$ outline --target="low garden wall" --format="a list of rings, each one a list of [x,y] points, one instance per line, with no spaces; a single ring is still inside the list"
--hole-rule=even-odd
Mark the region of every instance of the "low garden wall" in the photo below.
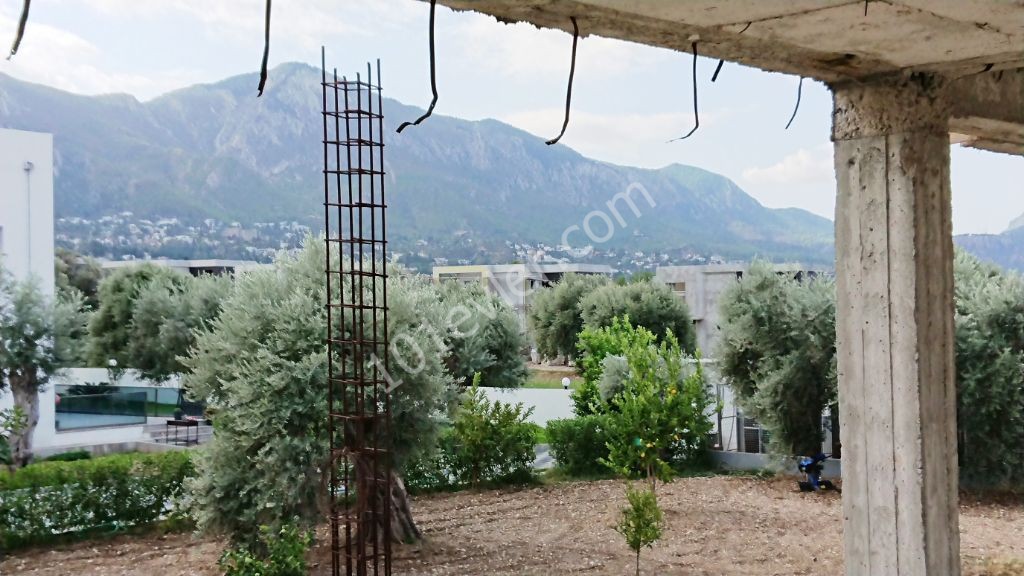
[[[572,403],[570,398],[571,390],[557,389],[523,388],[515,389],[481,388],[489,400],[514,404],[522,402],[525,408],[534,408],[529,421],[540,426],[546,426],[548,421],[573,417]]]

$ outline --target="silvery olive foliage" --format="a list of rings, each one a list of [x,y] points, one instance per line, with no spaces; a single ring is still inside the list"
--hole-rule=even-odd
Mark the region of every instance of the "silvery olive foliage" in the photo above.
[[[258,525],[276,530],[296,517],[305,527],[321,520],[327,462],[327,380],[325,256],[323,240],[307,239],[305,248],[296,254],[279,256],[273,267],[240,274],[217,319],[200,330],[193,350],[183,363],[190,371],[183,379],[193,398],[205,400],[214,419],[216,432],[211,443],[197,458],[198,475],[190,487],[199,528],[231,535],[236,541],[253,542],[258,536]],[[495,367],[501,361],[495,353],[489,362],[481,359],[494,344],[463,341],[489,329],[509,338],[499,327],[450,322],[465,315],[450,313],[457,304],[476,310],[497,306],[489,297],[470,291],[452,290],[392,268],[388,282],[390,352],[379,363],[386,366],[393,390],[391,451],[397,472],[413,460],[429,456],[436,448],[439,432],[460,398],[462,369],[469,365],[481,372]],[[335,337],[352,331],[352,315],[333,315]],[[504,322],[508,311],[499,311],[496,322]],[[508,370],[519,375],[523,368],[513,365]],[[502,375],[510,385],[518,376]],[[362,286],[369,301],[370,282]],[[349,291],[350,285],[336,286],[331,289]],[[371,369],[372,359],[366,359],[366,369]]]

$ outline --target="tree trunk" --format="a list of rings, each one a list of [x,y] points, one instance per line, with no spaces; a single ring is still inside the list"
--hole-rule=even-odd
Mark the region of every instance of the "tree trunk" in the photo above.
[[[23,467],[29,464],[33,459],[32,440],[39,418],[39,390],[35,374],[28,371],[21,371],[8,376],[15,407],[19,408],[24,412],[26,419],[24,428],[14,431],[11,435],[10,440],[13,462],[15,467]]]
[[[639,548],[636,553],[636,576],[640,576],[640,553]]]
[[[392,472],[391,493],[391,532],[392,540],[396,542],[411,543],[417,542],[422,539],[422,534],[416,525],[413,518],[409,500],[409,496],[402,479],[398,474]]]
[[[401,476],[394,471],[390,472],[390,494],[387,494],[387,485],[378,483],[372,488],[373,468],[361,458],[356,464],[356,516],[365,519],[358,528],[371,539],[375,533],[381,537],[389,531],[392,542],[405,543],[415,543],[422,539],[422,535],[415,523],[412,513],[407,490]],[[359,510],[376,510],[381,513],[383,507],[378,504],[385,498],[390,499],[389,519],[378,513],[376,527],[372,526],[372,516],[359,514]]]

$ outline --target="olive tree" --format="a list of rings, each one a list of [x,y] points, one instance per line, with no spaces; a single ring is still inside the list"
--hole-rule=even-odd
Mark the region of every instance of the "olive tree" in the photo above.
[[[1019,275],[1004,272],[992,265],[983,263],[960,250],[955,259],[956,353],[958,397],[959,462],[963,481],[970,485],[1004,486],[1019,485],[1024,479],[1024,450],[1021,446],[1021,433],[1024,429],[1024,280]]]
[[[758,420],[771,432],[770,447],[773,452],[786,455],[818,453],[823,439],[821,422],[824,409],[836,402],[837,386],[835,355],[835,287],[831,280],[820,278],[799,281],[789,276],[777,274],[767,263],[755,262],[747,273],[723,295],[721,303],[721,333],[717,354],[721,374],[732,387],[743,410]]]
[[[176,277],[158,276],[141,288],[134,301],[127,354],[131,367],[137,369],[142,376],[158,382],[165,381],[174,375],[180,374],[185,370],[180,360],[193,345],[197,331],[219,314],[221,306],[231,289],[232,279],[226,276],[203,275],[198,277]]]
[[[106,366],[109,360],[116,360],[118,365],[127,367],[132,365],[130,348],[132,344],[132,331],[136,300],[140,294],[150,283],[158,280],[177,285],[183,284],[190,278],[187,274],[149,263],[137,266],[118,269],[100,283],[98,291],[99,304],[90,321],[89,328],[90,336],[87,361],[94,366]]]
[[[820,416],[824,407],[833,403],[836,393],[835,348],[835,283],[823,279],[801,282],[775,274],[765,264],[755,264],[747,275],[724,296],[722,304],[722,338],[718,356],[722,373],[733,387],[742,406],[764,424],[772,434],[772,451],[787,454],[816,452],[820,443]],[[1019,274],[1007,272],[958,250],[954,261],[955,343],[957,382],[959,465],[962,483],[978,486],[1010,486],[1024,481],[1024,450],[1020,449],[1019,435],[1024,426],[1024,281]]]
[[[553,358],[563,354],[567,359],[576,355],[578,334],[582,331],[584,323],[581,301],[594,290],[611,282],[607,277],[594,275],[580,275],[569,273],[549,289],[542,290],[534,295],[528,316],[528,322],[539,353],[544,357]]]
[[[58,292],[72,288],[80,292],[86,304],[93,309],[98,306],[98,289],[102,276],[102,269],[99,263],[93,258],[58,246],[55,251],[55,281]]]
[[[451,351],[447,358],[447,367],[460,385],[469,387],[475,375],[479,374],[483,382],[492,387],[518,387],[526,380],[528,373],[523,360],[523,353],[528,345],[514,311],[496,296],[486,293],[479,285],[456,282],[443,282],[438,288],[446,316],[444,320],[450,334],[449,342]]]
[[[82,305],[81,300],[59,301],[45,295],[34,277],[23,280],[14,280],[0,262],[0,391],[10,388],[20,424],[7,430],[10,460],[15,466],[23,466],[31,462],[33,455],[32,439],[39,420],[39,391],[71,356],[68,334],[82,327],[75,325],[80,317],[77,311]]]
[[[193,398],[205,400],[214,417],[217,432],[197,462],[198,475],[191,485],[199,525],[203,530],[225,533],[242,543],[255,541],[257,525],[280,526],[296,517],[309,526],[323,518],[325,475],[332,465],[328,457],[327,380],[328,369],[324,242],[311,239],[299,254],[279,257],[272,269],[252,271],[238,278],[218,317],[199,330],[194,347],[182,363],[190,370],[183,379]],[[405,465],[434,451],[441,426],[457,404],[461,387],[450,366],[457,364],[451,355],[481,328],[450,320],[466,314],[450,314],[452,306],[468,304],[428,280],[391,271],[387,289],[389,302],[388,329],[392,344],[385,357],[392,389],[389,451],[393,462],[392,493],[366,496],[392,499],[391,538],[403,541],[419,539],[402,478]],[[335,334],[352,333],[351,315],[333,315]],[[357,460],[355,467],[357,478],[367,472]],[[372,369],[373,360],[366,357],[366,370]],[[495,365],[477,362],[483,370]],[[332,290],[352,288],[334,284]]]
[[[670,332],[674,335],[682,349],[692,354],[696,347],[696,337],[687,305],[665,285],[648,281],[641,281],[625,284],[610,284],[597,288],[583,298],[580,304],[584,325],[588,328],[600,328],[612,325],[615,318],[628,318],[632,325],[645,328],[661,340]]]

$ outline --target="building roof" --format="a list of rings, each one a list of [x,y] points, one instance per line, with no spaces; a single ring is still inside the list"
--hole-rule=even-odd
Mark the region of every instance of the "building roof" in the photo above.
[[[527,271],[542,274],[568,273],[597,274],[610,275],[614,273],[614,269],[607,265],[599,264],[571,263],[521,263],[517,264],[466,265],[448,266],[433,266],[433,275],[448,274],[462,274],[479,273],[498,274],[522,272]]]
[[[244,260],[210,259],[189,260],[173,259],[136,259],[134,260],[103,260],[99,263],[104,270],[109,270],[137,266],[144,264],[151,264],[179,269],[229,268],[237,270],[262,266],[259,262]]]

